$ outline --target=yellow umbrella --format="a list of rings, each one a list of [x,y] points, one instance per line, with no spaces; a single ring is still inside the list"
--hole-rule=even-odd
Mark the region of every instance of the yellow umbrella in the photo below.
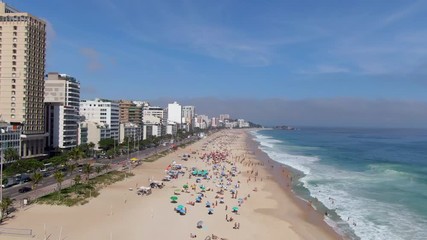
[[[134,161],[138,161],[140,159],[136,158],[132,158],[129,160]]]

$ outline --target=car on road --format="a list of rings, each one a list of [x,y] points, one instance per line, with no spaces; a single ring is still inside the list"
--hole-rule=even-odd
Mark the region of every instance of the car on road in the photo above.
[[[19,193],[23,193],[31,191],[33,189],[30,187],[23,187],[18,190]]]

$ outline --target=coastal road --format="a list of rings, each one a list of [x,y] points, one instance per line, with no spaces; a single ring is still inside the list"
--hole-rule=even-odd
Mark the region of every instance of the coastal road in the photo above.
[[[113,159],[86,159],[78,162],[80,163],[78,164],[91,163],[95,162],[100,165],[105,164],[111,164],[112,170],[116,170],[129,163],[128,159],[133,158],[143,159],[164,151],[166,151],[172,148],[173,144],[169,144],[165,146],[162,145],[158,147],[145,149],[140,151],[129,154],[129,158],[126,154]],[[53,175],[54,171],[49,172],[50,176],[43,178],[41,182],[37,185],[37,190],[26,192],[28,193],[19,193],[19,189],[23,187],[33,187],[31,182],[19,184],[8,188],[3,188],[3,197],[9,197],[19,201],[25,198],[29,197],[33,199],[31,196],[38,195],[36,191],[47,188],[51,189],[55,189],[57,185],[57,181],[55,179]],[[71,175],[64,171],[64,183],[73,179],[77,174],[82,174],[77,168],[76,171]],[[198,137],[191,137],[175,143],[178,146],[194,141],[198,139]]]

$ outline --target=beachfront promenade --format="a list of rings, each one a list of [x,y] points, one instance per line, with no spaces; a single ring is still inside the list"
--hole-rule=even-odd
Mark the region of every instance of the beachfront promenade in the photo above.
[[[269,165],[256,157],[256,149],[249,149],[247,132],[240,130],[229,130],[216,133],[191,145],[173,152],[153,162],[142,164],[131,171],[136,175],[102,189],[99,196],[85,205],[73,207],[34,205],[24,211],[14,212],[14,217],[4,223],[2,227],[31,229],[33,236],[28,239],[188,239],[204,239],[208,236],[227,239],[335,239],[339,238],[322,221],[312,220],[317,216],[312,210],[301,208],[284,189],[279,186],[269,172]],[[160,180],[172,169],[178,169],[177,178],[166,182],[162,189],[152,189],[152,194],[140,196],[136,193],[136,189],[142,186],[148,187],[151,181]],[[0,239],[24,239],[12,236],[0,236]],[[186,161],[181,159],[183,154],[192,155]]]

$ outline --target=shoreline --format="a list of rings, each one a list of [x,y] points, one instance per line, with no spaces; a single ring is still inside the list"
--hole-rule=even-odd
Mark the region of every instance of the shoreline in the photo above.
[[[341,239],[322,219],[315,210],[305,211],[304,206],[299,205],[293,193],[283,188],[275,172],[271,171],[268,160],[260,149],[254,148],[257,144],[245,130],[223,130],[215,133],[190,145],[172,152],[153,162],[145,162],[131,171],[136,175],[101,189],[99,197],[90,199],[89,203],[79,206],[71,207],[44,205],[32,205],[13,214],[15,216],[1,225],[6,228],[32,229],[32,236],[28,238],[0,235],[0,239],[46,239],[76,239],[80,240],[117,239],[131,240],[144,238],[151,239],[188,239],[190,235],[198,235],[193,239],[205,239],[206,235],[214,234],[225,239],[241,240],[260,239],[286,239],[291,240],[310,239]],[[222,152],[229,156],[220,164],[228,174],[233,167],[238,168],[238,174],[232,177],[229,191],[238,183],[239,200],[243,199],[241,205],[228,190],[223,195],[225,203],[214,206],[214,214],[209,215],[204,201],[216,202],[215,191],[220,179],[213,169],[213,163],[200,157],[205,153]],[[148,186],[150,179],[161,180],[165,175],[165,169],[174,161],[188,168],[182,176],[167,182],[162,189],[154,189],[150,195],[138,196],[134,189],[140,186]],[[195,184],[196,178],[189,177],[192,167],[210,170],[212,179],[204,180],[200,183],[211,189],[206,191],[202,202],[192,206],[188,201],[194,201],[199,191],[183,191],[181,186]],[[187,214],[179,215],[174,210],[175,204],[181,204],[186,207]],[[182,190],[178,196],[178,203],[171,203],[170,199],[178,189]],[[196,228],[196,222],[203,220],[205,227],[200,229]],[[226,209],[239,205],[239,214]],[[186,161],[181,159],[182,155],[191,153],[191,157]],[[226,221],[227,216],[235,218],[233,222]],[[233,227],[233,223],[238,223],[238,229]],[[279,167],[274,168],[280,172]]]
[[[300,216],[307,221],[312,224],[319,227],[323,231],[329,235],[333,239],[347,239],[341,235],[331,226],[324,220],[324,215],[322,214],[311,206],[310,203],[300,197],[292,190],[293,180],[298,178],[290,168],[292,167],[279,163],[270,158],[266,152],[262,151],[259,147],[260,143],[255,140],[250,132],[248,132],[253,130],[249,130],[244,133],[247,134],[246,143],[248,147],[254,154],[256,159],[262,162],[267,166],[274,166],[272,167],[268,167],[268,171],[274,178],[277,184],[279,184],[283,191],[301,211]],[[298,229],[297,225],[295,228],[299,234],[304,235],[303,229]],[[289,217],[287,221],[292,221]]]
[[[267,167],[268,171],[274,178],[277,184],[279,184],[283,191],[302,212],[301,217],[306,220],[310,223],[318,227],[323,231],[327,233],[332,239],[348,239],[340,234],[331,226],[324,220],[324,215],[310,205],[310,203],[304,199],[300,197],[293,191],[292,187],[294,183],[292,181],[297,179],[301,177],[295,175],[295,171],[291,170],[291,167],[281,163],[279,163],[270,158],[266,152],[262,151],[259,147],[260,143],[255,140],[253,135],[249,132],[254,130],[252,130],[245,131],[246,137],[246,143],[248,147],[253,153],[256,159],[262,162],[267,166],[274,166],[272,167]],[[303,229],[298,229],[298,225],[295,228],[299,235],[304,235]],[[290,221],[290,219],[286,219]]]

